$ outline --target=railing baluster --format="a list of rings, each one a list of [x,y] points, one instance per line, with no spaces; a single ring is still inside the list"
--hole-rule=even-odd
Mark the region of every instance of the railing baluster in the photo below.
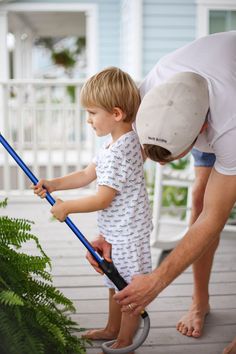
[[[36,101],[36,97],[35,86],[32,82],[31,87],[31,99],[32,111],[31,110],[32,117],[32,140],[31,144],[33,152],[33,171],[36,176],[39,176],[39,167],[38,154],[38,150],[37,131],[36,105],[37,105]]]
[[[90,161],[94,147],[95,136],[93,132],[86,122],[81,113],[80,100],[80,89],[84,80],[18,80],[14,79],[0,82],[0,98],[2,118],[1,126],[1,130],[6,137],[13,145],[17,151],[24,159],[29,166],[33,166],[33,170],[36,175],[42,175],[41,168],[46,166],[46,170],[41,177],[52,178],[54,175],[54,167],[58,165],[62,167],[61,174],[65,174],[69,172],[69,167],[72,163],[74,170],[82,168],[82,159],[85,164]],[[25,184],[25,177],[14,164],[5,152],[0,149],[0,165],[3,169],[3,180],[0,187],[1,191],[6,195],[13,195],[16,193],[19,195],[30,194],[27,183]],[[68,86],[75,86],[75,100],[69,101],[66,92],[62,96],[59,103],[54,101],[54,89],[57,95],[59,90],[64,89],[64,92]],[[16,178],[17,191],[10,182]],[[54,117],[54,111],[58,126],[56,128]],[[10,95],[9,91],[13,88],[14,95]]]
[[[66,149],[67,151],[67,146],[69,146],[69,142],[67,139],[67,129],[66,118],[68,119],[69,117],[69,113],[67,118],[66,116],[66,86],[64,86],[63,89],[63,95],[62,110],[62,114],[61,118],[62,122],[62,154],[61,173],[62,175],[66,175],[68,171],[68,165],[66,160],[67,156]]]
[[[25,129],[24,118],[25,109],[24,100],[24,96],[26,91],[24,85],[23,88],[18,87],[18,96],[17,94],[18,100],[18,110],[19,114],[18,121],[18,140],[17,145],[20,157],[24,155],[23,154],[24,148],[26,144],[24,142],[24,127]],[[18,189],[22,195],[24,188],[24,174],[18,168],[17,170],[17,175]]]
[[[10,136],[10,131],[8,121],[8,93],[9,95],[8,85],[6,84],[7,85],[2,85],[2,90],[3,98],[2,96],[3,107],[2,112],[3,110],[3,128],[2,126],[3,132],[7,138]],[[4,150],[3,170],[3,187],[6,193],[8,194],[10,190],[11,183],[10,178],[10,171],[9,154],[5,151]]]
[[[52,159],[52,139],[54,139],[53,134],[54,134],[53,130],[52,121],[52,111],[53,113],[52,104],[52,87],[47,85],[46,90],[46,105],[45,103],[46,110],[45,114],[46,122],[46,132],[45,130],[47,149],[47,158],[48,156],[46,163],[46,177],[50,179],[53,178]]]
[[[82,166],[81,161],[81,157],[82,153],[81,144],[82,137],[81,130],[81,116],[80,97],[80,86],[78,85],[76,85],[75,90],[75,108],[73,117],[75,121],[75,130],[74,135],[75,133],[75,138],[74,142],[76,151],[77,160],[77,164],[76,168],[79,170],[80,170]]]

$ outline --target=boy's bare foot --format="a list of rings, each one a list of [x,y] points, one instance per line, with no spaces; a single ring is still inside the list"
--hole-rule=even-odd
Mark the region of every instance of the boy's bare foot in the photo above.
[[[179,332],[184,335],[190,336],[197,338],[201,336],[202,335],[202,331],[205,320],[206,315],[210,312],[210,308],[209,304],[205,305],[197,305],[193,303],[189,310],[187,314],[181,318],[176,327]]]
[[[106,329],[96,329],[87,331],[83,336],[82,334],[82,338],[92,340],[111,340],[116,338],[118,334],[105,328]]]
[[[117,341],[113,343],[110,347],[110,348],[114,349],[123,348],[132,344],[133,343],[128,342],[130,343],[126,342],[128,343]],[[130,352],[127,354],[135,354],[135,352]],[[105,354],[102,352],[98,353],[101,354]]]
[[[222,354],[236,354],[236,336],[233,341],[225,348]]]

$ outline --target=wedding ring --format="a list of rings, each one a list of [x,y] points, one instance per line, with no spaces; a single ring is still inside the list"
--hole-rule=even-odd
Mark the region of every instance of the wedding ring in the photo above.
[[[133,310],[132,304],[128,304],[129,309],[132,310]]]

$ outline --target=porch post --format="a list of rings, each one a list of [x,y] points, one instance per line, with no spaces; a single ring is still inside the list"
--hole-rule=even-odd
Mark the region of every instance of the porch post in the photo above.
[[[97,7],[98,6],[94,5],[85,12],[86,20],[86,40],[87,68],[87,74],[86,72],[87,77],[89,77],[98,71],[98,45],[97,41],[98,35],[97,36],[98,26],[98,12]]]
[[[21,62],[22,64],[21,51],[21,31],[17,30],[18,31],[14,32],[15,40],[15,46],[13,56],[13,64],[14,68],[13,70],[15,79],[21,79],[22,77],[21,67],[22,68]]]
[[[0,80],[7,80],[9,77],[8,54],[7,43],[7,41],[8,25],[7,20],[7,12],[5,11],[0,11]]]
[[[14,59],[13,57],[14,65],[14,78],[19,79],[31,79],[32,77],[32,58],[33,38],[34,38],[33,34],[31,30],[27,28],[27,29],[20,28],[14,33],[15,37],[15,42]]]
[[[129,72],[134,79],[138,82],[142,79],[142,34],[143,6],[143,0],[132,0],[128,1],[124,0],[121,3],[121,54],[121,66],[124,70]]]
[[[7,37],[8,30],[7,15],[7,11],[0,11],[0,81],[4,81],[8,80],[9,76],[9,66],[8,58]],[[2,84],[0,86],[0,131],[4,133],[4,120],[6,105],[5,99],[4,99],[6,87]]]

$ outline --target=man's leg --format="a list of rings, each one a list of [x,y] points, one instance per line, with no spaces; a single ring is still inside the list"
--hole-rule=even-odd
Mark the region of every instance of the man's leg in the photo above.
[[[201,336],[205,318],[210,309],[209,302],[209,289],[208,289],[212,265],[215,252],[219,243],[219,237],[204,254],[200,259],[193,264],[193,272],[194,282],[193,299],[192,304],[187,314],[181,318],[177,325],[177,330],[184,335],[196,337]],[[200,166],[195,167],[195,172],[196,178],[193,187],[193,197],[191,217],[190,224],[192,224],[196,221],[202,210],[205,190],[211,171],[214,160],[211,155],[209,162],[204,164],[204,159],[206,159],[208,154],[204,154],[202,164],[200,161]]]

